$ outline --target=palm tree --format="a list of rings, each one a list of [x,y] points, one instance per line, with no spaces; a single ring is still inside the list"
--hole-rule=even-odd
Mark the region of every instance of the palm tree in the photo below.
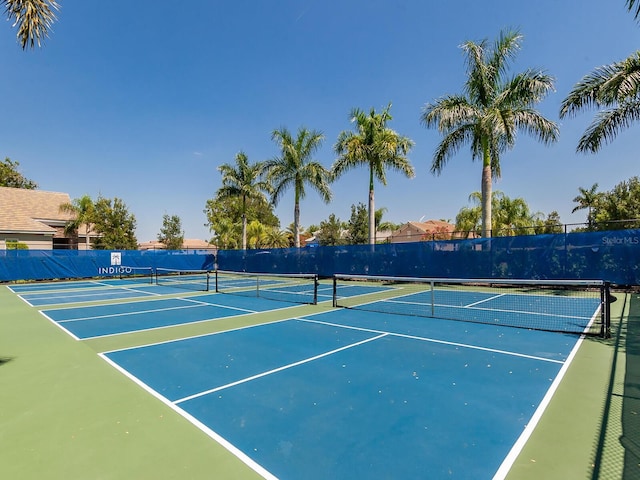
[[[5,5],[5,13],[10,21],[14,22],[13,26],[18,26],[17,36],[23,49],[29,47],[33,48],[36,45],[41,46],[41,41],[48,36],[48,32],[56,18],[54,11],[59,10],[59,5],[53,0],[0,0]]]
[[[543,216],[540,212],[532,213],[526,201],[520,197],[512,199],[500,192],[495,192],[493,200],[496,215],[492,227],[497,232],[501,232],[501,236],[509,236],[529,234],[535,233],[534,227],[542,221]]]
[[[240,198],[242,203],[242,249],[246,251],[247,245],[247,200],[251,199],[264,198],[263,191],[268,191],[269,188],[267,183],[261,180],[261,176],[264,171],[264,162],[258,162],[251,165],[245,153],[241,151],[235,157],[236,162],[235,166],[230,164],[224,164],[217,168],[222,173],[222,186],[217,193],[217,199],[222,200],[233,198]]]
[[[70,203],[64,203],[59,206],[59,211],[72,214],[75,217],[71,220],[67,221],[64,228],[65,234],[76,234],[80,226],[85,225],[85,246],[86,250],[90,250],[90,234],[92,230],[92,226],[95,220],[95,204],[89,195],[85,195],[80,198],[75,199]]]
[[[637,51],[626,59],[609,65],[598,67],[592,72],[584,76],[573,88],[569,94],[562,102],[560,113],[560,118],[567,116],[575,116],[578,112],[592,107],[600,110],[579,141],[577,151],[595,153],[600,150],[602,144],[611,142],[622,129],[626,129],[635,121],[640,120],[640,51]]]
[[[312,160],[312,157],[321,145],[324,136],[316,130],[311,131],[303,127],[299,129],[295,138],[286,128],[283,127],[272,132],[272,138],[278,145],[282,154],[264,163],[268,181],[272,188],[272,203],[276,206],[283,194],[290,187],[294,187],[294,244],[295,248],[300,248],[300,202],[306,195],[305,185],[307,184],[319,193],[322,199],[327,204],[331,198],[329,186],[330,177],[328,171],[317,161]]]
[[[597,192],[598,187],[598,183],[594,183],[590,189],[579,187],[580,194],[573,199],[573,202],[577,203],[577,206],[573,208],[572,213],[576,212],[583,209],[588,209],[587,224],[590,231],[593,227],[593,210],[602,196],[603,193]]]
[[[632,11],[635,5],[635,11],[634,16],[635,20],[640,18],[640,1],[634,0],[627,0],[626,2],[628,10]]]
[[[253,220],[248,224],[247,231],[247,242],[249,247],[255,249],[264,247],[267,234],[267,229],[262,223],[257,220]]]
[[[350,114],[351,122],[355,123],[357,132],[343,131],[339,134],[334,150],[338,156],[332,167],[332,177],[336,178],[351,169],[364,165],[369,166],[369,201],[368,205],[369,225],[369,244],[375,244],[375,219],[374,182],[376,178],[382,185],[386,185],[386,176],[385,169],[389,168],[401,173],[410,179],[415,176],[414,169],[406,155],[410,151],[414,144],[412,140],[399,134],[387,127],[387,122],[393,119],[389,112],[391,103],[380,113],[376,113],[373,107],[368,114],[357,108],[352,110]]]
[[[283,231],[276,227],[272,227],[267,229],[264,236],[264,241],[265,247],[272,248],[281,248],[289,246],[289,236],[287,231]]]
[[[492,179],[500,177],[500,154],[514,147],[517,132],[522,131],[536,137],[546,145],[556,141],[560,131],[555,123],[547,119],[534,109],[534,105],[542,100],[553,88],[553,79],[543,72],[529,69],[510,78],[506,77],[509,65],[519,49],[522,36],[518,32],[502,32],[491,49],[487,39],[477,43],[467,41],[461,46],[467,57],[467,78],[463,94],[446,96],[425,105],[421,119],[427,128],[436,127],[445,136],[436,149],[431,168],[432,173],[440,174],[448,161],[465,144],[470,144],[472,160],[482,159],[482,236],[489,236],[492,223],[491,215]]]

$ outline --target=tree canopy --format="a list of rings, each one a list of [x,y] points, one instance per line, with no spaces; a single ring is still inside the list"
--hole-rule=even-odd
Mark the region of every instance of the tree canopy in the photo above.
[[[158,241],[162,242],[168,250],[177,250],[181,249],[184,242],[184,233],[182,229],[180,216],[173,215],[163,214],[163,224],[157,237]]]
[[[97,249],[112,250],[130,250],[137,249],[137,240],[135,235],[136,221],[135,216],[129,212],[125,203],[120,198],[108,199],[100,196],[95,203],[95,212],[94,221],[95,229],[98,234],[95,245]]]
[[[26,189],[34,189],[38,188],[37,183],[24,177],[19,171],[19,161],[13,161],[7,157],[4,161],[0,161],[0,186],[6,187]]]

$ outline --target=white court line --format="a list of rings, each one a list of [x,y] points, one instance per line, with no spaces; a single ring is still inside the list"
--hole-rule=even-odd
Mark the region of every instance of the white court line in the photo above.
[[[479,304],[499,298],[507,294],[505,293],[496,295],[490,297],[464,306],[466,308],[472,307]]]
[[[98,355],[110,365],[173,410],[217,442],[235,456],[246,465],[266,480],[278,480],[278,478],[248,456],[230,442],[210,428],[175,404],[160,394],[116,363],[111,360],[103,353]]]
[[[357,330],[371,333],[375,333],[428,342],[465,348],[470,349],[490,352],[505,355],[530,359],[547,362],[560,364],[565,363],[562,361],[509,351],[496,349],[474,345],[448,341],[431,338],[398,333],[345,325],[322,321],[303,318],[297,318],[299,320],[311,323],[321,324],[348,329]]]
[[[72,299],[87,297],[98,297],[112,296],[116,295],[121,292],[112,290],[101,293],[91,292],[93,291],[87,291],[87,293],[77,294],[69,294],[72,292],[68,292],[64,295],[60,295],[38,296],[31,299],[40,301],[42,300],[61,299],[70,299],[69,303],[78,302]],[[159,294],[155,293],[152,293],[141,291],[135,289],[121,288],[118,290],[122,290],[129,291],[135,293],[139,293],[143,294],[147,296],[155,296]],[[97,300],[101,300],[99,297]]]
[[[504,480],[519,455],[539,422],[543,414],[560,384],[575,356],[585,337],[583,334],[578,340],[543,398],[524,430],[511,449],[494,475],[493,480]]]
[[[475,307],[469,305],[465,306],[461,306],[446,304],[441,304],[435,303],[433,307],[441,307],[455,309],[466,309],[491,312],[509,313],[527,315],[559,318],[564,319],[572,319],[585,320],[591,318],[587,316],[570,315],[566,315],[543,312],[525,311],[504,309]],[[426,308],[431,307],[431,304],[405,301],[401,300],[390,299],[388,300],[379,301],[382,303],[394,303],[402,305],[416,305],[423,306]],[[381,313],[394,314],[393,312],[383,312]],[[397,315],[403,315],[402,312],[398,312]],[[373,304],[378,302],[369,302]],[[427,318],[434,318],[430,316]],[[437,314],[435,318],[438,318]]]
[[[197,398],[241,384],[269,375],[311,362],[330,355],[382,338],[389,334],[383,333],[382,334],[348,345],[305,359],[267,371],[227,384],[200,392],[174,401],[176,405],[183,402]]]
[[[101,315],[82,317],[63,320],[56,320],[60,323],[64,323],[71,322],[92,320],[106,318],[131,316],[136,315],[175,310],[193,308],[197,308],[204,305],[183,305],[185,306],[168,307],[153,309],[142,310],[138,311],[117,313]],[[99,307],[110,306],[108,305],[100,305]],[[75,308],[81,308],[80,306]]]

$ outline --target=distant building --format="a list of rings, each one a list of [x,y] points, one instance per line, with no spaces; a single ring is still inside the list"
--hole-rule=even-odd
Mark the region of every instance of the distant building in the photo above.
[[[69,249],[86,249],[86,229],[83,225],[76,234],[70,235],[65,234],[64,229],[67,222],[73,219],[73,215],[69,213],[60,211],[60,206],[71,202],[69,195],[65,193],[5,187],[0,187],[0,250],[11,248],[21,244],[32,250]],[[90,233],[89,241],[97,235]]]
[[[458,238],[463,238],[462,232],[455,232],[455,225],[444,221],[436,220],[429,220],[425,222],[409,222],[403,225],[397,230],[392,233],[388,238],[389,243],[400,243],[426,241],[439,240],[448,240]]]
[[[183,239],[182,249],[189,250],[217,250],[216,246],[204,240],[196,239]],[[165,244],[159,241],[155,240],[144,242],[139,244],[138,247],[139,250],[165,250],[166,248]]]

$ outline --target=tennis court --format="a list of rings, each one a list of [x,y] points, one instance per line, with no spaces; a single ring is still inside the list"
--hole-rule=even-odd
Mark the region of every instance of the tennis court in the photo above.
[[[470,323],[408,315],[396,303],[417,305],[426,292],[405,292],[406,286],[359,283],[332,285],[334,299],[350,299],[350,308],[291,317],[284,320],[168,342],[104,352],[104,359],[208,434],[264,478],[466,478],[503,478],[551,397],[580,342],[579,336],[481,323],[471,315]],[[540,292],[530,294],[523,304],[521,292],[515,308],[505,294],[444,290],[437,295],[438,300],[464,309],[500,299],[492,309],[503,315],[512,307],[511,316],[522,315],[523,305],[530,305],[529,315],[556,317],[565,301],[575,313],[570,321],[580,317],[582,330],[599,315],[600,296],[546,295],[554,300],[541,301]],[[219,294],[141,303],[134,315],[155,319],[178,316],[198,321],[191,311],[212,319],[222,298],[233,304],[228,314],[255,313],[256,302],[281,308],[281,302],[254,297],[255,291],[242,283],[239,293],[251,292],[251,297]],[[99,317],[126,317],[132,312],[94,311],[82,317],[84,309],[66,309],[43,313],[68,328],[79,321],[99,326]],[[262,279],[262,295],[269,291],[299,294],[305,288]],[[389,307],[400,308],[400,314],[370,311]],[[149,311],[149,304],[158,305],[164,311]],[[233,279],[232,290],[246,279]],[[385,299],[363,301],[379,294]]]
[[[57,284],[14,287],[14,292],[35,303],[34,295],[42,295],[42,315],[77,340],[84,341],[202,323],[207,325],[224,320],[254,318],[234,328],[129,347],[97,351],[102,359],[187,420],[262,478],[292,479],[297,478],[504,478],[528,439],[577,352],[581,336],[562,332],[564,323],[580,332],[594,332],[601,315],[601,295],[593,292],[583,296],[567,290],[519,288],[500,293],[483,291],[478,285],[453,291],[449,285],[432,291],[422,285],[354,279],[326,282],[239,274],[212,282],[210,290],[163,284],[132,285],[121,279],[107,281],[107,289],[141,290],[152,297],[102,301],[99,297],[86,304],[74,305],[80,296],[105,287],[91,283]],[[60,305],[46,303],[52,296],[60,299]],[[477,317],[477,311],[494,312],[488,317]]]
[[[107,360],[224,445],[265,478],[493,478],[507,458],[521,436],[526,435],[537,409],[544,407],[578,341],[578,337],[560,334],[438,320],[439,325],[416,318],[387,314],[339,310],[221,333],[106,353]]]

